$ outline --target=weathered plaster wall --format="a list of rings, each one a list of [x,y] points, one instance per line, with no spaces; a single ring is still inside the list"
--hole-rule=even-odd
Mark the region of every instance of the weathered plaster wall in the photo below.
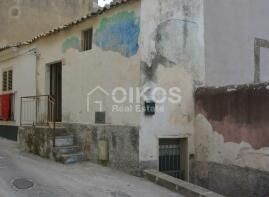
[[[29,39],[38,34],[68,22],[74,19],[87,14],[92,8],[92,0],[59,0],[55,1],[47,0],[1,0],[0,3],[0,46],[9,43],[15,43],[19,41],[24,41]]]
[[[85,155],[86,159],[96,163],[101,163],[116,169],[130,173],[135,175],[139,175],[140,171],[139,170],[139,127],[126,126],[104,125],[77,124],[68,124],[64,124],[65,128],[70,132],[75,134],[76,139],[76,143],[80,145]],[[99,146],[100,140],[104,140],[108,142],[108,162],[101,162],[99,156],[100,154],[98,146]]]
[[[20,119],[20,98],[24,96],[31,96],[36,95],[36,54],[34,50],[30,50],[30,48],[25,48],[24,50],[20,50],[12,49],[2,53],[0,57],[0,80],[2,83],[2,72],[7,69],[13,69],[13,89],[12,91],[15,95],[15,108],[14,117],[15,121],[11,123],[7,123],[2,120],[1,124],[10,125],[19,125]],[[1,95],[2,93],[2,84],[1,87]]]
[[[114,51],[118,52],[122,55],[128,57],[132,57],[130,56],[136,55],[139,49],[139,45],[138,40],[139,42],[140,28],[140,18],[135,11],[130,12],[121,12],[116,14],[111,17],[107,18],[102,18],[98,27],[95,32],[95,44],[99,47],[104,50],[110,51]]]
[[[268,182],[269,178],[268,174],[269,170],[269,142],[268,119],[268,84],[262,84],[258,85],[253,85],[235,86],[219,88],[202,88],[197,90],[195,94],[196,107],[195,130],[195,146],[196,150],[195,159],[193,163],[193,176],[194,182],[198,183],[222,193],[228,196],[264,196],[268,195],[269,187]],[[227,184],[228,179],[230,183],[238,183],[236,184]],[[247,177],[250,177],[246,181],[242,181]],[[226,185],[226,187],[221,187],[221,185]],[[263,177],[259,176],[263,173]]]
[[[95,111],[99,111],[99,105],[94,103],[96,101],[103,101],[103,110],[106,111],[106,123],[116,125],[128,125],[137,126],[139,121],[139,113],[133,112],[122,113],[118,112],[112,112],[112,106],[113,104],[111,95],[107,96],[100,91],[96,92],[89,97],[89,113],[87,110],[87,94],[96,87],[100,86],[110,93],[116,87],[124,87],[127,91],[129,87],[139,87],[140,79],[140,53],[139,49],[140,17],[140,3],[135,1],[119,7],[107,12],[101,16],[94,18],[65,31],[39,41],[34,44],[38,49],[39,55],[37,63],[37,94],[49,94],[49,75],[48,64],[59,61],[63,61],[62,73],[63,77],[62,80],[63,122],[95,124]],[[82,31],[92,27],[94,33],[92,50],[84,51],[80,51],[81,35]],[[129,106],[128,100],[122,105]],[[113,28],[117,33],[109,33]],[[119,15],[127,16],[119,19]],[[135,34],[130,35],[129,30]]]
[[[142,1],[141,12],[141,54],[142,58],[141,65],[141,86],[153,88],[159,86],[168,89],[175,86],[181,89],[182,102],[179,104],[172,104],[166,101],[162,106],[165,112],[158,112],[153,116],[146,116],[141,113],[140,150],[140,159],[142,167],[151,167],[158,168],[158,137],[189,137],[190,152],[194,151],[193,142],[193,119],[194,115],[193,94],[193,87],[203,83],[204,75],[204,53],[203,30],[203,0],[172,0],[168,1],[158,0],[151,0],[149,1]]]
[[[254,54],[255,38],[269,40],[269,28],[267,24],[268,13],[269,5],[267,0],[260,0],[256,1],[248,0],[206,0],[204,9],[205,17],[205,26],[206,74],[206,83],[210,86],[218,86],[238,84],[253,83],[255,71],[258,69],[254,60]],[[268,47],[261,49],[261,81],[269,81],[269,75],[263,75],[268,73]]]
[[[53,130],[49,128],[43,127],[39,127],[41,128],[35,127],[30,126],[28,127],[19,127],[18,136],[18,141],[21,149],[24,151],[30,152],[37,155],[41,156],[41,157],[53,159]]]
[[[55,132],[52,128],[42,127],[35,127],[29,126],[19,127],[18,136],[18,141],[21,149],[28,152],[47,158],[54,160],[59,160],[56,152],[53,146],[53,136],[56,135],[68,134],[74,136],[74,145],[79,146],[84,154],[83,159],[96,163],[104,165],[135,175],[141,175],[141,171],[139,169],[139,127],[127,126],[103,125],[79,124],[65,123],[63,128],[56,128]],[[108,160],[104,161],[100,160],[100,155],[102,154],[99,148],[101,141],[105,141],[108,142],[107,152]]]

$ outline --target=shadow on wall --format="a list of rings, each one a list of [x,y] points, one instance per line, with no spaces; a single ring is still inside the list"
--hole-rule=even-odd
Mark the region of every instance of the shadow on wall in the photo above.
[[[16,126],[7,126],[1,125],[0,128],[0,137],[2,137],[10,140],[17,141],[18,129],[18,127]]]

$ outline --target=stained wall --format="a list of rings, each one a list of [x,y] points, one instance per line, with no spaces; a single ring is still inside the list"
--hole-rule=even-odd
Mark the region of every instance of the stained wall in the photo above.
[[[186,137],[189,141],[189,154],[194,152],[193,140],[194,132],[193,126],[194,114],[194,108],[193,91],[195,87],[203,84],[205,71],[204,58],[204,33],[203,0],[172,0],[168,1],[158,0],[159,1],[152,0],[148,1],[142,1],[141,12],[141,87],[149,88],[147,95],[150,99],[155,88],[160,87],[168,90],[172,87],[176,87],[180,89],[180,94],[182,98],[181,102],[177,103],[172,103],[167,100],[157,106],[164,109],[156,112],[155,116],[146,116],[141,113],[140,120],[141,127],[140,136],[140,159],[142,168],[153,168],[158,169],[159,149],[158,138],[179,138]]]
[[[45,32],[51,29],[59,26],[85,15],[92,10],[93,6],[93,0],[59,0],[55,1],[47,0],[2,0],[0,3],[0,45],[13,44],[22,41],[28,40],[40,33]]]
[[[195,149],[196,147],[195,159],[192,164],[193,172],[192,176],[193,182],[228,196],[267,196],[269,189],[269,173],[269,145],[268,116],[268,83],[236,86],[231,86],[218,88],[212,87],[198,89],[195,94],[196,109],[195,128]]]

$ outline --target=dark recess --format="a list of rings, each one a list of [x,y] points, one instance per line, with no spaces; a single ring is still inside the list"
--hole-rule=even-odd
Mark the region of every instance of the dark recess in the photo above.
[[[16,126],[12,126],[0,125],[0,137],[2,137],[13,141],[17,141],[18,127]]]

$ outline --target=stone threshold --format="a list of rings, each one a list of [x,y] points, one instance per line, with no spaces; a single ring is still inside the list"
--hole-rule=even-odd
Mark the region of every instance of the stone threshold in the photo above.
[[[145,179],[171,190],[176,192],[187,197],[224,197],[224,196],[211,191],[193,184],[184,181],[170,176],[153,169],[146,169],[148,170],[144,170],[144,175]]]

